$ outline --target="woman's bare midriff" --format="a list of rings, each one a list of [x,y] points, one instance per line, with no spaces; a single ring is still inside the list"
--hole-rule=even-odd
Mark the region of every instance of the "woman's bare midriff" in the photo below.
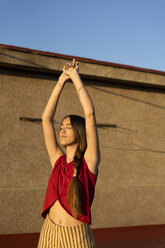
[[[72,226],[82,224],[82,222],[76,219],[67,213],[60,204],[58,200],[52,205],[52,206],[49,211],[49,215],[53,222],[57,224],[57,225],[66,226]]]

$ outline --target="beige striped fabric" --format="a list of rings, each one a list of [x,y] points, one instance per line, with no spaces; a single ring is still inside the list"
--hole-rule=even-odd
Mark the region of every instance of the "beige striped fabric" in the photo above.
[[[92,231],[89,225],[85,223],[79,224],[81,225],[71,226],[62,226],[56,225],[50,218],[48,213],[43,224],[40,235],[38,246],[38,248],[95,248],[95,242],[94,240]]]

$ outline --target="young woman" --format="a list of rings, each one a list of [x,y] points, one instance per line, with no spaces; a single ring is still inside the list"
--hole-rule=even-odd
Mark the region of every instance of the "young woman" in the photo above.
[[[53,91],[42,115],[42,123],[45,141],[52,167],[52,172],[49,178],[42,214],[41,214],[45,219],[41,231],[38,246],[38,248],[90,248],[95,247],[95,244],[90,226],[91,222],[91,213],[90,209],[94,197],[95,185],[98,173],[98,165],[100,161],[100,154],[98,137],[94,106],[90,97],[82,81],[78,72],[79,70],[78,62],[74,60],[70,63],[68,63],[64,66],[63,71]],[[75,115],[67,115],[62,121],[60,131],[60,144],[58,144],[53,123],[53,119],[59,98],[65,83],[69,79],[71,79],[77,91],[78,96],[83,109],[85,118]],[[65,155],[59,145],[64,146],[66,150],[66,155]]]

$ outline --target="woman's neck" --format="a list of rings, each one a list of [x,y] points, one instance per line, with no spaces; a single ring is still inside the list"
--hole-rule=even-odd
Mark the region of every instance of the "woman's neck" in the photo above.
[[[67,161],[66,162],[68,163],[74,160],[75,154],[76,154],[77,144],[73,144],[75,145],[67,146],[66,149],[66,159]]]

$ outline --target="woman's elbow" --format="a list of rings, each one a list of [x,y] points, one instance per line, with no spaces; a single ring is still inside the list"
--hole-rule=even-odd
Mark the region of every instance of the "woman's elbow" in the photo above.
[[[53,119],[50,117],[43,114],[42,114],[41,118],[42,122],[49,121],[50,123]]]
[[[94,109],[86,113],[85,114],[86,119],[87,118],[91,118],[92,116],[92,119],[95,115],[95,110]]]

